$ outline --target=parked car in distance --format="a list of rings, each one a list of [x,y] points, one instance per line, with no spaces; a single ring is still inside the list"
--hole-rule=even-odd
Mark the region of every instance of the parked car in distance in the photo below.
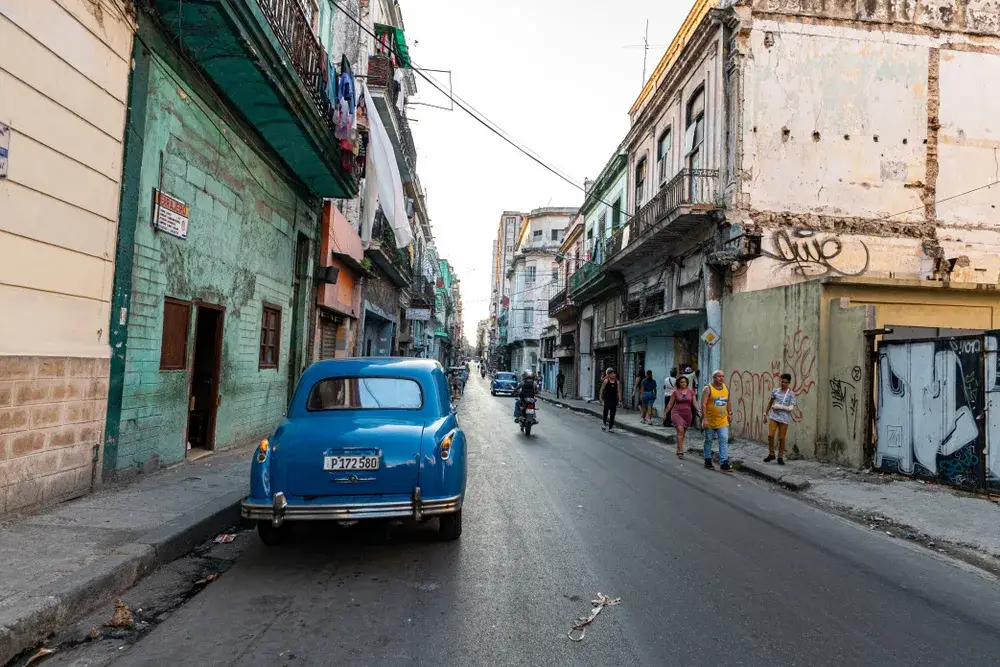
[[[497,372],[493,377],[491,384],[491,394],[495,396],[501,394],[515,395],[518,383],[516,372]]]
[[[353,523],[360,520],[407,519],[422,521],[437,517],[441,539],[457,540],[462,532],[462,514],[467,478],[467,441],[453,411],[445,371],[437,361],[407,358],[367,358],[321,361],[308,366],[299,382],[285,418],[270,438],[263,440],[252,456],[250,494],[242,503],[242,517],[256,521],[261,539],[269,545],[283,541],[290,522],[326,520]]]

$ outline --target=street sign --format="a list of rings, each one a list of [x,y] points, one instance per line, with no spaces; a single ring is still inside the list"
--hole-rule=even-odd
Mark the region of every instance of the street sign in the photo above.
[[[186,239],[188,230],[190,208],[186,203],[159,190],[154,188],[153,212],[152,221],[153,227],[159,230],[182,239]]]
[[[713,329],[710,326],[700,338],[707,343],[710,347],[718,343],[721,338],[717,332]]]
[[[0,122],[0,179],[4,179],[7,178],[8,168],[9,150],[10,128]]]
[[[408,308],[406,311],[406,319],[416,321],[429,321],[431,318],[431,313],[430,309]]]

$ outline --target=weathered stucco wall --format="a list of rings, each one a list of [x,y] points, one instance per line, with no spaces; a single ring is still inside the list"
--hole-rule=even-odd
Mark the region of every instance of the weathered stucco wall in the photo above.
[[[890,25],[859,20],[860,15],[893,18],[881,3],[769,1],[754,3],[753,23],[745,42],[740,209],[729,212],[733,221],[762,231],[764,256],[733,278],[734,290],[754,290],[825,275],[937,279],[994,284],[1000,281],[1000,257],[996,252],[1000,230],[1000,186],[984,187],[1000,179],[1000,130],[994,120],[1000,115],[1000,90],[983,82],[1000,80],[1000,39],[945,32],[927,16],[922,2],[916,14]],[[1000,7],[994,3],[954,3],[962,13],[946,29],[993,34],[987,10],[1000,22]],[[917,29],[931,24],[936,30]]]
[[[870,380],[866,374],[866,341],[863,334],[864,330],[873,327],[875,307],[854,304],[847,298],[826,300],[827,317],[819,346],[824,353],[821,365],[818,393],[822,398],[818,406],[817,423],[827,425],[818,433],[815,456],[821,460],[857,467],[863,465],[865,433],[869,426],[868,402],[871,395]]]
[[[151,55],[149,97],[140,183],[143,192],[150,193],[157,186],[191,205],[188,236],[185,241],[156,231],[150,225],[151,197],[141,198],[136,234],[126,368],[117,461],[117,470],[179,461],[185,458],[190,376],[194,349],[196,316],[193,308],[189,324],[187,370],[160,371],[164,297],[205,302],[224,307],[220,398],[215,441],[217,449],[267,433],[279,421],[286,405],[297,234],[314,237],[320,211],[303,200],[267,159],[244,138],[246,130],[223,119],[212,110],[215,101],[204,89],[190,85],[161,56]],[[279,368],[258,368],[263,301],[282,307]]]
[[[815,456],[817,433],[819,397],[825,393],[819,383],[818,348],[822,286],[816,281],[750,293],[728,295],[723,301],[724,320],[722,338],[725,343],[722,368],[726,371],[733,411],[732,436],[763,442],[767,442],[767,426],[764,410],[770,398],[771,390],[778,387],[780,374],[787,372],[793,376],[792,387],[798,403],[787,437],[789,455]]]

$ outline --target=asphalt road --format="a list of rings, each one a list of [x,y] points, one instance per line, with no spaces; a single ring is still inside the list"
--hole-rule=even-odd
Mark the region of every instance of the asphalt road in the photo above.
[[[266,549],[251,532],[239,537],[251,541],[234,566],[112,663],[117,666],[148,665],[496,666],[641,665],[657,666],[996,665],[1000,660],[1000,584],[975,569],[823,512],[753,478],[704,470],[697,458],[678,461],[667,447],[626,433],[604,434],[595,419],[541,404],[538,430],[526,439],[513,424],[510,399],[493,398],[476,374],[460,407],[460,420],[471,441],[470,476],[462,540],[447,544],[434,541],[433,525],[399,528],[387,543],[370,544],[351,531],[311,528],[292,545]],[[587,613],[597,592],[622,597],[622,605],[605,609],[579,644],[565,637],[571,620]]]

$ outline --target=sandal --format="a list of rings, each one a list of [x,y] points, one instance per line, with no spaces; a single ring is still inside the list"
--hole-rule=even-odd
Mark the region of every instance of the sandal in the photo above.
[[[683,458],[684,456],[684,452],[682,451],[677,451],[676,454],[678,458]]]

